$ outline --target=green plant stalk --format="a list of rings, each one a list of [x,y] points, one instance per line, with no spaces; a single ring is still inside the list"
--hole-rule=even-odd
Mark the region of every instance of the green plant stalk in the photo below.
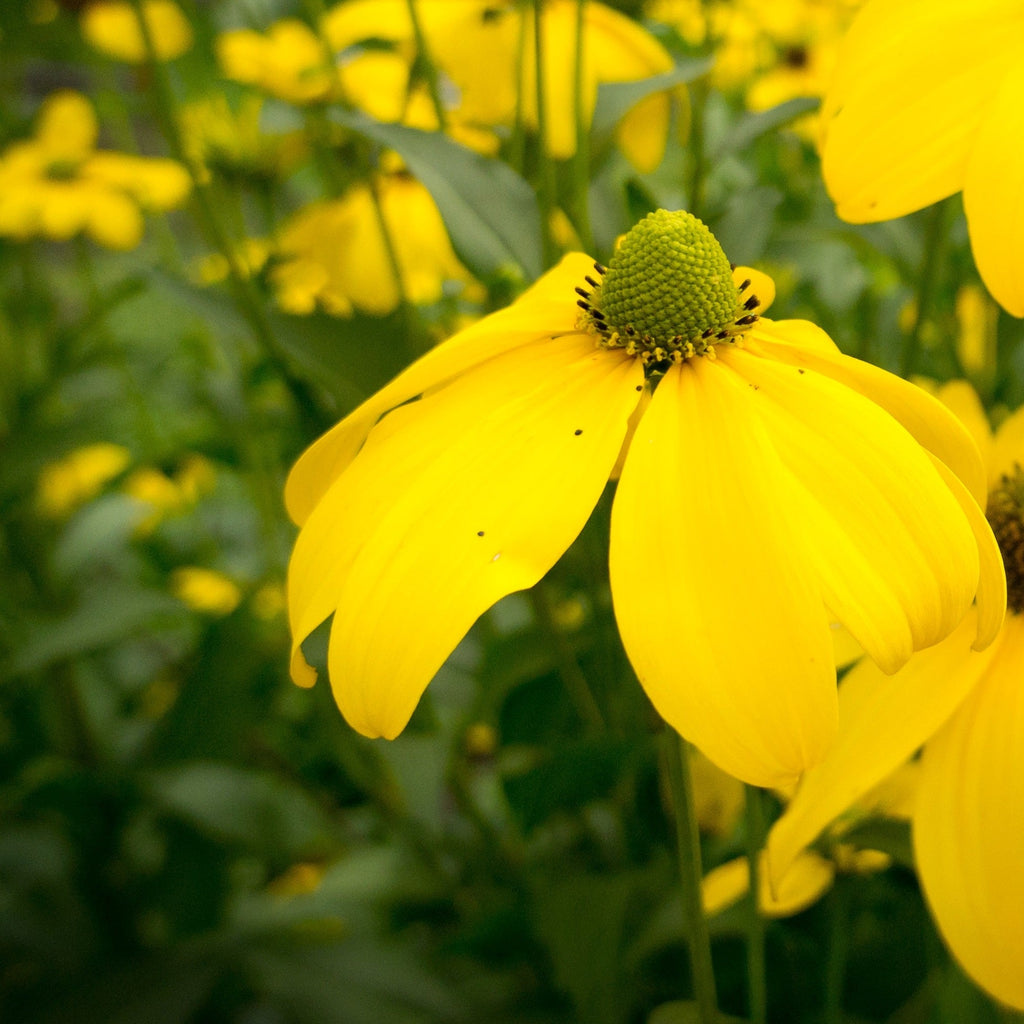
[[[555,189],[554,166],[548,150],[546,104],[546,77],[544,71],[543,0],[532,0],[534,35],[538,148],[537,191],[540,209],[544,263],[546,270],[555,264],[557,257],[557,251],[551,233],[551,225],[555,204]]]
[[[576,228],[585,252],[594,253],[594,243],[589,211],[589,130],[583,107],[585,46],[584,41],[586,0],[577,0],[575,27],[574,89],[573,95],[576,145],[572,163],[573,212]]]
[[[683,903],[685,933],[687,937],[693,985],[700,1024],[718,1024],[717,998],[708,927],[703,909],[702,896],[703,875],[699,835],[687,744],[675,730],[666,725],[666,751],[674,806]]]
[[[766,922],[760,911],[761,868],[760,856],[766,833],[763,792],[759,788],[746,784],[745,790],[746,824],[746,853],[749,870],[750,885],[748,902],[749,916],[747,943],[747,956],[749,995],[749,1013],[751,1024],[765,1024],[767,1016],[767,977],[765,953]]]
[[[200,228],[214,247],[224,256],[229,270],[228,281],[233,300],[256,340],[273,366],[292,394],[300,413],[309,423],[314,432],[320,432],[330,418],[319,413],[319,404],[310,388],[291,371],[287,357],[278,344],[266,316],[266,311],[217,216],[215,205],[197,167],[186,152],[175,112],[175,102],[166,69],[157,56],[152,34],[144,15],[143,0],[131,0],[147,55],[147,66],[153,85],[151,92],[157,117],[172,154],[187,170],[192,180],[195,208]]]
[[[941,269],[944,261],[948,232],[950,200],[944,200],[935,204],[929,212],[925,233],[923,258],[918,281],[915,318],[911,331],[905,340],[901,355],[901,376],[908,377],[915,372],[918,358],[920,354],[924,328],[931,315]]]
[[[448,124],[446,112],[442,103],[436,64],[433,61],[419,17],[416,0],[406,0],[407,7],[413,31],[416,48],[416,64],[425,77],[431,101],[437,118],[439,130],[443,133],[447,131]]]
[[[842,1024],[843,1018],[842,1004],[847,962],[850,909],[850,894],[840,878],[830,894],[828,942],[825,976],[824,1017],[825,1024]]]

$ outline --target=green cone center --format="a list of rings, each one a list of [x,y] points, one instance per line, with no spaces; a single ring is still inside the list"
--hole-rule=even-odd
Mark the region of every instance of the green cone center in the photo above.
[[[627,233],[613,257],[602,280],[598,305],[608,327],[622,334],[629,329],[657,344],[667,345],[674,339],[695,340],[706,332],[725,328],[736,319],[738,294],[729,261],[717,240],[701,220],[688,212],[660,210],[650,214]]]
[[[1024,471],[1018,464],[1012,473],[1004,475],[999,485],[989,496],[986,514],[1001,551],[1007,580],[1007,605],[1015,613],[1024,612]]]

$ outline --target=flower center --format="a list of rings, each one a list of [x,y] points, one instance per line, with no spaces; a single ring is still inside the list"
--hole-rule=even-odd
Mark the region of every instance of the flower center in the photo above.
[[[1012,473],[1003,475],[999,484],[989,497],[986,515],[998,543],[1003,559],[1007,582],[1007,605],[1015,613],[1024,612],[1024,471],[1018,463]]]
[[[731,265],[717,240],[700,220],[687,212],[660,210],[650,214],[624,236],[607,268],[594,264],[600,280],[587,276],[589,290],[579,286],[580,328],[594,334],[602,347],[621,348],[640,358],[646,366],[681,362],[697,356],[714,356],[714,344],[732,341],[759,319],[752,311],[761,305],[755,295],[743,296],[751,282],[735,286]]]

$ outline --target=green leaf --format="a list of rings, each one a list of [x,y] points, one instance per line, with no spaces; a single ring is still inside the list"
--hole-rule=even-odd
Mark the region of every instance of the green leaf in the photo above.
[[[713,65],[712,58],[688,58],[678,63],[671,71],[639,80],[626,82],[603,83],[599,86],[596,104],[591,124],[591,133],[596,139],[611,134],[622,119],[637,103],[653,94],[692,82],[708,73]]]
[[[380,123],[358,113],[338,110],[331,113],[334,119],[352,131],[398,152],[414,175],[430,192],[437,204],[458,255],[475,272],[485,277],[493,275],[510,263],[518,264],[528,278],[535,279],[543,270],[543,262],[540,219],[535,196],[528,183],[507,165],[480,155],[436,132],[427,132],[399,125]]]
[[[817,109],[820,105],[820,99],[809,97],[798,97],[782,103],[765,111],[745,114],[738,122],[720,141],[713,149],[709,156],[711,162],[719,161],[725,156],[742,150],[758,138],[795,120],[800,117]]]

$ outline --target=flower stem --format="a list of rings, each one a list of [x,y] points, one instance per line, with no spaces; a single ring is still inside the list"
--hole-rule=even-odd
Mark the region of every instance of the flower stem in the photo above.
[[[666,726],[666,741],[669,772],[674,805],[684,913],[684,924],[688,942],[693,987],[697,1004],[700,1024],[718,1024],[717,998],[708,928],[702,905],[701,888],[703,877],[699,835],[690,769],[688,745],[673,728]]]
[[[447,116],[442,103],[436,66],[431,57],[418,13],[416,0],[406,0],[407,7],[416,45],[416,67],[423,74],[437,119],[439,132],[447,131]]]
[[[824,1018],[825,1024],[842,1024],[843,1017],[842,1004],[846,971],[850,909],[848,891],[841,878],[831,892],[829,909],[830,913],[825,979]]]
[[[745,787],[747,857],[750,877],[749,918],[747,945],[747,954],[749,997],[749,1015],[751,1024],[765,1024],[767,1016],[767,977],[765,957],[765,921],[760,912],[761,867],[760,856],[765,836],[764,794],[760,789],[749,784]]]
[[[901,375],[907,377],[915,371],[922,344],[925,326],[932,314],[932,306],[936,292],[940,271],[944,261],[948,230],[950,203],[946,200],[935,204],[929,212],[925,231],[923,255],[918,282],[914,323],[905,340],[901,355]]]
[[[552,267],[556,260],[556,251],[551,232],[551,226],[555,203],[554,167],[548,148],[547,114],[546,107],[546,76],[544,70],[545,53],[543,35],[543,0],[532,0],[533,14],[538,147],[537,191],[540,208],[541,228],[545,267]]]
[[[589,132],[583,107],[585,44],[585,13],[587,0],[576,0],[574,84],[573,96],[576,144],[572,162],[572,198],[575,227],[585,251],[594,253],[594,244],[589,212]]]

